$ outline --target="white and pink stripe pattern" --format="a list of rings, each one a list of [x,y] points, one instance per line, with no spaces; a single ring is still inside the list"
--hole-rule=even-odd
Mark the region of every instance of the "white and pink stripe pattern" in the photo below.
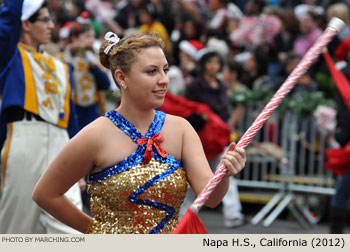
[[[322,50],[344,26],[344,22],[337,18],[333,18],[330,22],[327,29],[324,31],[315,43],[309,50],[286,80],[278,90],[263,110],[258,116],[250,127],[241,138],[236,147],[244,148],[248,145],[266,121],[293,87],[300,77],[307,71],[310,66],[318,57]],[[198,211],[204,204],[207,200],[212,192],[220,182],[227,172],[227,168],[223,165],[217,169],[214,175],[193,203],[191,208]]]

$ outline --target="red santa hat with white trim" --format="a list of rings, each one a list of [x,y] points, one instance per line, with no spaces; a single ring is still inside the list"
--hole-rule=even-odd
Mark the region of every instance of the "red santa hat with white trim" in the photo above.
[[[203,44],[198,40],[184,40],[180,42],[179,46],[180,50],[184,52],[189,55],[192,59],[195,59],[195,54],[196,56],[197,52],[203,48],[204,48]]]

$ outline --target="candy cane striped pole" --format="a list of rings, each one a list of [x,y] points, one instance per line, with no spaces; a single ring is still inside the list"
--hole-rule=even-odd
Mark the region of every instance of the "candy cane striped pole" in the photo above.
[[[327,29],[325,30],[295,68],[268,103],[249,128],[241,138],[237,145],[237,147],[245,148],[250,142],[273,112],[293,87],[298,80],[308,69],[317,58],[322,50],[345,25],[343,21],[337,18],[333,18],[328,25]],[[197,211],[202,207],[218,184],[227,173],[227,168],[223,165],[217,169],[214,175],[193,203],[191,207]]]

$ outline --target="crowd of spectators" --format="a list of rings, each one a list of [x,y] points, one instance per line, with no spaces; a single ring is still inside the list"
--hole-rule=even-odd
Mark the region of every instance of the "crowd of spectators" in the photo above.
[[[95,29],[96,39],[94,46],[97,51],[106,31],[113,31],[120,37],[134,33],[158,32],[165,42],[168,60],[172,66],[169,74],[175,85],[170,84],[169,90],[177,94],[185,94],[186,90],[199,75],[198,62],[203,50],[210,48],[216,51],[220,56],[223,66],[233,61],[241,67],[239,77],[240,86],[251,88],[261,85],[267,85],[274,90],[278,89],[288,73],[287,65],[298,56],[302,57],[321,34],[331,17],[335,16],[339,17],[346,23],[346,27],[330,45],[329,50],[332,56],[340,41],[350,35],[349,18],[349,8],[346,2],[330,0],[291,0],[287,1],[271,0],[251,0],[245,1],[211,0],[92,0],[50,0],[49,5],[55,25],[53,40],[54,45],[51,49],[57,52],[62,51],[66,45],[72,23],[80,21],[84,19],[89,21]],[[307,85],[312,85],[311,90],[317,89],[323,91],[322,83],[317,83],[317,74],[325,69],[321,67],[323,61],[319,60],[309,71],[311,79]],[[221,68],[217,78],[221,77]]]
[[[49,49],[55,53],[63,51],[68,42],[71,28],[75,22],[89,22],[95,29],[96,39],[93,47],[97,52],[106,31],[112,31],[120,37],[137,33],[158,32],[165,43],[165,51],[170,64],[169,79],[169,91],[174,94],[183,96],[190,100],[205,103],[234,131],[238,124],[241,108],[230,106],[229,98],[235,91],[244,89],[269,88],[273,93],[277,90],[321,34],[332,17],[337,17],[343,20],[346,26],[328,46],[329,55],[336,56],[340,67],[347,69],[348,60],[347,37],[350,36],[349,5],[348,1],[321,0],[163,0],[49,0],[49,6],[55,25],[52,44]],[[291,93],[300,93],[320,91],[328,98],[334,99],[334,87],[328,83],[331,78],[323,57],[320,57],[300,79]],[[191,123],[195,126],[201,125],[207,120],[206,115],[200,115]]]

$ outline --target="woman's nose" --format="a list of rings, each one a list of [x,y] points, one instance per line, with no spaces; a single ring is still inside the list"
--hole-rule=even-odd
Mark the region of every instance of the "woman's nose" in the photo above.
[[[168,84],[169,80],[169,78],[167,74],[168,73],[163,72],[160,77],[159,82],[159,84],[165,85],[163,84]]]

